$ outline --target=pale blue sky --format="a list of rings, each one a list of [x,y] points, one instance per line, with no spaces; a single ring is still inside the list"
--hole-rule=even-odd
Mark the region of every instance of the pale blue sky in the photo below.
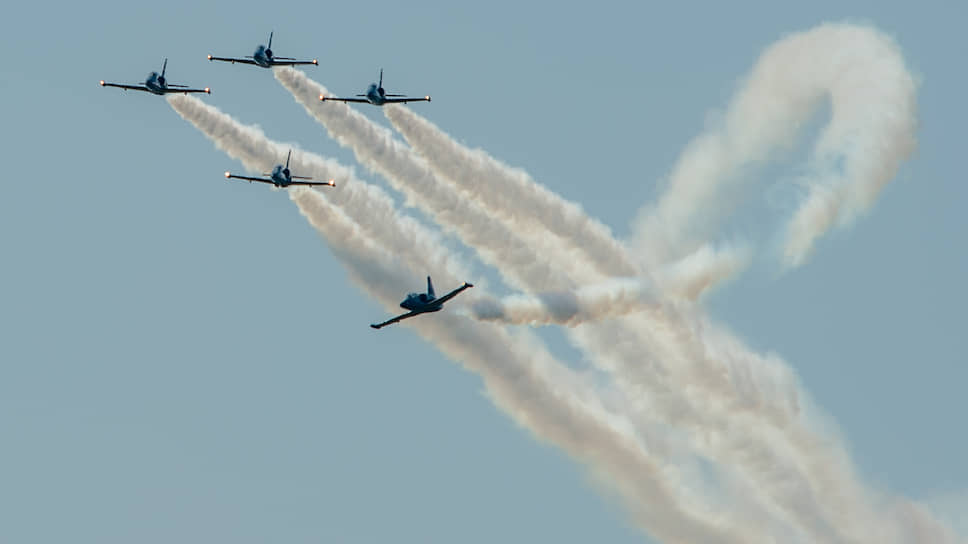
[[[621,510],[589,484],[584,469],[514,425],[481,394],[481,384],[401,326],[377,333],[366,327],[385,311],[360,293],[284,193],[224,181],[223,170],[240,168],[155,96],[99,88],[97,80],[137,83],[169,57],[169,80],[213,88],[206,101],[281,140],[353,163],[266,70],[208,63],[205,54],[248,55],[274,29],[276,54],[320,59],[307,73],[337,93],[359,92],[384,68],[387,89],[435,97],[412,107],[459,138],[527,171],[625,236],[629,222],[711,111],[722,108],[761,50],[786,33],[843,18],[874,24],[897,39],[910,67],[921,78],[919,150],[864,219],[824,240],[806,267],[781,275],[766,257],[709,301],[712,314],[758,350],[777,352],[795,368],[812,397],[838,422],[860,471],[872,485],[917,499],[964,494],[968,486],[964,337],[967,265],[964,167],[966,7],[952,3],[816,2],[743,2],[711,8],[704,3],[533,5],[505,2],[320,3],[297,0],[282,5],[242,2],[223,7],[97,2],[65,6],[18,2],[9,7],[1,44],[12,56],[0,71],[3,157],[9,176],[0,205],[0,438],[0,541],[22,543],[204,542],[341,542],[642,541]],[[740,223],[739,234],[762,241],[773,232],[769,212]],[[367,107],[367,114],[385,124],[381,111]]]

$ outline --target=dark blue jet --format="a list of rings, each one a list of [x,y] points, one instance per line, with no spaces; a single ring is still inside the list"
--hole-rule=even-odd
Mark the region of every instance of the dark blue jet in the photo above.
[[[315,186],[335,186],[334,180],[330,180],[325,182],[313,181],[309,177],[295,176],[291,175],[289,164],[291,156],[291,149],[287,158],[285,167],[282,165],[276,165],[271,173],[264,174],[269,178],[250,177],[234,175],[227,171],[224,176],[228,179],[238,179],[253,182],[260,182],[274,185],[276,187],[284,188],[292,185]],[[294,180],[308,180],[306,181],[292,181]]]
[[[266,68],[270,68],[274,66],[313,65],[318,65],[318,59],[308,60],[297,60],[293,58],[283,57],[275,57],[271,48],[272,44],[273,31],[270,33],[268,45],[259,45],[252,56],[248,56],[244,58],[238,58],[216,57],[209,54],[207,58],[211,61],[221,61],[254,65]]]
[[[319,98],[322,101],[334,101],[360,103],[368,103],[374,105],[381,106],[388,103],[403,103],[421,101],[431,101],[431,97],[428,95],[424,97],[405,97],[405,95],[395,94],[387,94],[382,85],[383,70],[381,68],[380,73],[379,83],[371,84],[365,94],[359,94],[355,96],[362,98],[348,98],[328,97],[321,94]]]
[[[369,325],[375,329],[379,329],[383,327],[420,314],[424,313],[440,311],[445,303],[466,289],[472,287],[472,284],[465,282],[462,286],[439,298],[436,298],[430,275],[427,278],[427,293],[410,293],[400,305],[404,309],[410,310],[409,312],[395,317],[382,323]]]
[[[207,87],[203,89],[192,89],[187,86],[168,83],[165,76],[168,58],[164,62],[162,73],[152,72],[148,77],[143,85],[128,85],[124,84],[108,83],[103,80],[99,81],[101,86],[120,88],[126,90],[135,90],[149,92],[158,95],[162,95],[174,93],[206,93],[210,94],[210,89]]]

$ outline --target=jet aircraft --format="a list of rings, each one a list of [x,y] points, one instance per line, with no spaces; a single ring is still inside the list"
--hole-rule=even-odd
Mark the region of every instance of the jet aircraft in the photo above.
[[[361,103],[367,103],[379,106],[389,103],[403,103],[419,101],[431,101],[431,97],[428,95],[424,97],[406,97],[400,94],[387,94],[382,85],[383,69],[380,69],[380,76],[378,84],[371,84],[365,94],[357,94],[356,96],[361,98],[348,98],[328,97],[321,94],[319,98],[322,101],[335,101]]]
[[[153,71],[148,77],[143,85],[128,85],[124,84],[108,83],[103,80],[99,81],[101,86],[114,87],[120,88],[124,90],[135,90],[149,92],[158,95],[162,95],[174,93],[210,93],[210,88],[198,89],[189,88],[185,85],[169,84],[165,76],[168,58],[164,62],[162,73],[160,75]]]
[[[252,56],[248,56],[244,58],[238,58],[216,57],[210,54],[206,57],[211,61],[221,61],[254,65],[266,68],[270,68],[274,66],[313,65],[318,65],[318,59],[308,60],[297,60],[293,58],[283,57],[275,57],[271,48],[272,42],[273,32],[270,32],[268,45],[259,45]]]
[[[313,181],[309,177],[295,176],[291,175],[289,164],[291,156],[291,151],[290,149],[285,166],[281,165],[276,165],[271,173],[264,174],[270,177],[265,178],[242,176],[234,175],[227,171],[224,176],[228,179],[238,179],[253,182],[260,182],[274,185],[276,187],[287,187],[291,185],[316,186],[335,186],[334,180],[330,180],[325,182]],[[294,180],[308,180],[306,181],[292,181]]]
[[[377,329],[423,313],[434,312],[441,310],[444,304],[464,290],[474,286],[466,281],[462,286],[439,298],[436,298],[430,275],[427,278],[427,293],[410,293],[400,305],[401,307],[410,311],[378,324],[370,324],[372,328]]]

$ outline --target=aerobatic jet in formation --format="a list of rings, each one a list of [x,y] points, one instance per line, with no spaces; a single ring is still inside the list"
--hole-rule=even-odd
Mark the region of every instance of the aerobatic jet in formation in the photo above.
[[[259,45],[252,56],[247,56],[243,58],[217,57],[209,54],[207,58],[211,61],[219,61],[248,64],[268,68],[275,66],[312,65],[318,65],[318,59],[306,60],[296,60],[295,58],[283,57],[275,57],[272,48],[272,44],[273,32],[270,32],[268,45]]]
[[[410,293],[400,305],[404,309],[410,310],[408,313],[402,314],[384,322],[370,325],[373,329],[379,329],[383,327],[423,313],[434,312],[441,310],[444,304],[466,289],[472,287],[472,284],[465,282],[462,286],[439,298],[436,298],[430,275],[427,278],[427,293]]]
[[[355,95],[359,98],[348,98],[330,97],[320,94],[320,101],[334,101],[360,103],[367,103],[379,106],[389,103],[403,103],[421,101],[432,101],[429,95],[422,97],[409,97],[399,94],[387,94],[382,86],[383,68],[380,71],[379,83],[371,84],[365,94],[361,94]]]
[[[101,80],[99,85],[109,87],[115,87],[127,90],[133,90],[149,92],[158,95],[162,95],[174,93],[210,93],[210,89],[207,87],[203,89],[192,89],[185,85],[180,85],[168,83],[165,76],[168,59],[166,57],[161,74],[152,71],[143,85],[133,85],[110,83]]]
[[[276,165],[271,173],[266,173],[267,178],[254,177],[234,175],[227,171],[225,173],[226,179],[238,179],[251,182],[257,182],[271,184],[277,187],[287,187],[292,185],[313,186],[335,186],[334,180],[324,181],[314,181],[307,177],[291,175],[289,164],[291,156],[291,151],[290,149],[285,165]]]

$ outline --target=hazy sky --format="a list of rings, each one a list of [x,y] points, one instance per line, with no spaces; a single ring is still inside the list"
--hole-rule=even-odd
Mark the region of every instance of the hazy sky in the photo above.
[[[868,2],[747,2],[709,9],[704,3],[536,5],[515,3],[323,3],[295,1],[284,5],[245,2],[223,7],[98,2],[64,6],[13,4],[0,42],[12,56],[0,71],[3,155],[9,176],[0,206],[0,438],[0,542],[341,542],[642,541],[620,506],[590,484],[586,469],[512,423],[483,396],[480,380],[446,360],[402,325],[376,333],[366,326],[387,314],[348,282],[345,271],[282,191],[223,180],[222,171],[240,168],[155,96],[98,87],[97,80],[139,83],[167,57],[169,81],[213,88],[204,100],[283,141],[354,164],[265,69],[206,62],[205,54],[248,55],[273,29],[275,54],[320,59],[305,72],[340,95],[361,92],[383,67],[389,91],[433,95],[434,102],[411,106],[456,137],[518,167],[625,236],[637,208],[652,199],[686,143],[721,109],[762,50],[789,32],[840,19],[873,24],[895,38],[920,82],[918,150],[865,218],[823,240],[806,266],[784,274],[765,252],[743,276],[706,301],[714,318],[759,351],[782,355],[842,433],[860,473],[873,488],[968,511],[964,333],[967,267],[963,132],[965,122],[964,5]],[[731,235],[767,244],[776,227],[775,194],[765,189],[749,203],[754,213],[734,225]],[[556,329],[541,330],[564,359],[583,364]],[[371,118],[386,123],[379,108],[362,107]],[[768,171],[779,179],[792,174],[782,166]],[[423,288],[422,276],[400,292]],[[384,183],[357,166],[358,176]]]

